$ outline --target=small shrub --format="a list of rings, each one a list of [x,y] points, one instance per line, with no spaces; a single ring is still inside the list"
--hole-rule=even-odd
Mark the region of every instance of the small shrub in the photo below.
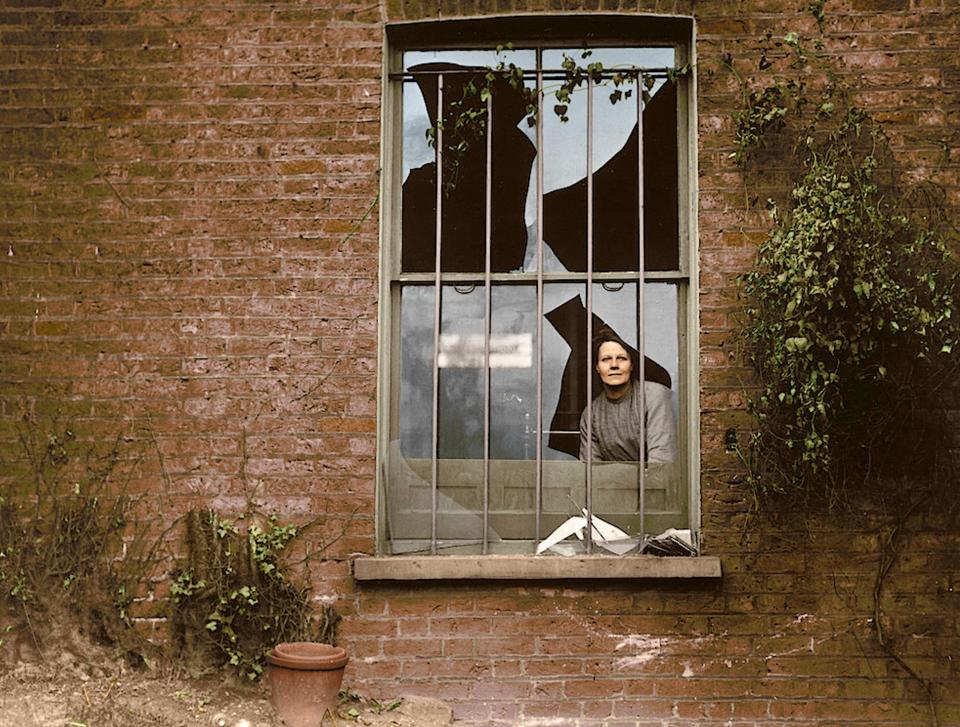
[[[0,483],[0,604],[9,630],[26,631],[39,651],[70,626],[64,619],[77,623],[82,634],[98,643],[122,647],[134,656],[147,646],[132,628],[130,605],[144,585],[155,560],[156,548],[145,524],[134,522],[135,498],[128,497],[121,470],[121,437],[101,447],[81,440],[70,426],[42,426],[27,416],[21,422],[18,451],[9,451],[3,456],[6,472]]]
[[[174,646],[181,657],[195,668],[230,665],[246,679],[256,679],[262,674],[264,654],[279,642],[307,640],[331,642],[336,615],[328,606],[324,608],[320,622],[315,622],[310,587],[292,578],[287,557],[289,547],[306,528],[278,522],[275,516],[264,518],[249,512],[236,522],[225,519],[210,510],[193,510],[185,516],[186,556],[172,575],[171,596],[171,622],[176,642]]]

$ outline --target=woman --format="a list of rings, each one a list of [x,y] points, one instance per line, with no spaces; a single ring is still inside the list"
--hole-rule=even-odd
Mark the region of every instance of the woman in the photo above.
[[[602,331],[594,340],[593,348],[595,367],[603,386],[603,392],[592,401],[592,461],[673,462],[677,459],[677,442],[670,389],[658,383],[644,380],[642,390],[633,376],[634,362],[625,344],[610,329]],[[587,409],[580,417],[580,442],[579,457],[583,462],[588,458]],[[640,437],[641,421],[644,425],[645,443],[641,446]],[[641,420],[641,397],[645,413]]]

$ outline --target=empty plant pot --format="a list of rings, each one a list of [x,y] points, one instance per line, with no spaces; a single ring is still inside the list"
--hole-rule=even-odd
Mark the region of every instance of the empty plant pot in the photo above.
[[[343,648],[312,642],[291,642],[279,644],[266,654],[271,691],[271,701],[278,716],[287,727],[319,727],[327,710],[334,714],[338,703],[338,697],[348,656]]]

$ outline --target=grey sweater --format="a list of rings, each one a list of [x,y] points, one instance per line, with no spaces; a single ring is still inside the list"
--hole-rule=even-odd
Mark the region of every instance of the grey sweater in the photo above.
[[[603,392],[593,400],[592,455],[593,461],[672,462],[677,459],[677,438],[670,389],[658,383],[648,381],[644,382],[646,458],[640,443],[640,389],[633,381],[629,392],[618,400],[610,401]],[[579,459],[585,461],[587,457],[587,409],[580,417],[580,440]]]

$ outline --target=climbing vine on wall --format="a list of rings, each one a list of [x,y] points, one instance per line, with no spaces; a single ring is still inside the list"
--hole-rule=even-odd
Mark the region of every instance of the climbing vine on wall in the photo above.
[[[191,510],[184,518],[186,533],[186,554],[172,575],[170,613],[175,650],[182,659],[198,669],[211,665],[229,666],[246,679],[255,680],[263,673],[264,653],[282,641],[313,640],[331,643],[338,615],[328,606],[322,606],[317,616],[307,578],[297,577],[290,561],[289,551],[297,538],[317,521],[301,526],[279,522],[276,516],[264,517],[250,510],[238,520],[229,520],[210,510]]]
[[[951,375],[960,332],[957,304],[960,280],[953,254],[956,238],[934,193],[912,191],[902,184],[884,130],[852,101],[840,83],[829,81],[814,91],[803,79],[771,73],[767,83],[758,86],[741,76],[744,104],[735,115],[737,148],[733,155],[747,175],[756,164],[768,169],[778,153],[794,179],[785,209],[770,201],[773,228],[759,248],[755,268],[741,279],[745,302],[742,335],[761,385],[751,407],[757,422],[749,447],[750,480],[758,500],[776,492],[802,497],[823,496],[833,505],[856,485],[879,483],[926,472],[938,460],[936,401]],[[810,62],[804,42],[794,33],[783,40],[785,65],[802,69]],[[762,71],[774,64],[766,54],[761,54]]]
[[[936,727],[941,684],[908,658],[903,644],[914,634],[896,632],[897,623],[884,610],[884,593],[910,522],[934,516],[956,518],[946,394],[957,374],[957,348],[960,343],[958,237],[941,189],[931,182],[906,184],[890,138],[843,84],[840,63],[824,51],[823,37],[809,40],[793,32],[778,40],[768,33],[748,69],[744,58],[725,58],[740,85],[742,104],[733,116],[735,149],[730,154],[741,169],[750,204],[759,204],[766,197],[773,224],[758,249],[755,268],[740,278],[743,301],[742,342],[759,384],[751,390],[754,425],[748,446],[741,450],[757,510],[785,505],[792,522],[800,522],[807,507],[861,505],[876,529],[878,563],[870,624],[878,647],[923,689]],[[824,2],[819,0],[807,4],[822,35],[825,27]]]

